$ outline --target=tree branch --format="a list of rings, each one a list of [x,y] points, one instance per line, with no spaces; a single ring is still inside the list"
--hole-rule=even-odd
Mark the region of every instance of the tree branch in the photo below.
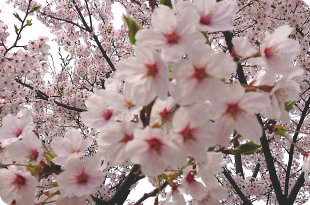
[[[158,194],[159,188],[157,188],[152,191],[153,192],[146,193],[133,205],[139,205],[145,200],[150,197],[156,196]],[[160,186],[160,190],[163,190],[168,184],[168,182],[166,181]]]
[[[273,156],[271,154],[268,140],[267,139],[265,132],[263,132],[263,136],[260,139],[263,151],[267,165],[268,171],[269,171],[270,179],[272,183],[277,199],[279,204],[282,205],[286,204],[285,202],[286,197],[283,196],[282,191],[278,178],[274,164],[273,160]],[[261,125],[263,126],[263,123],[261,117],[258,115],[257,114],[257,118]]]
[[[124,201],[124,198],[126,200],[130,192],[130,187],[135,183],[141,179],[145,177],[142,173],[139,164],[138,166],[137,164],[133,166],[130,172],[115,193],[113,197],[110,198],[110,200],[106,201],[97,198],[93,196],[92,195],[92,199],[96,202],[97,205],[112,205],[119,204]]]
[[[92,36],[94,39],[97,45],[103,56],[108,63],[112,70],[113,71],[115,71],[116,70],[114,65],[111,61],[111,60],[107,55],[106,51],[103,48],[101,44],[98,39],[98,38],[94,33]],[[80,10],[76,4],[75,9],[76,9],[81,20],[83,24],[86,29],[87,32],[91,33],[93,32],[92,28],[89,27],[86,22]],[[75,1],[72,2],[75,3]]]
[[[241,175],[244,179],[243,167],[242,166],[242,161],[241,154],[238,154],[234,156],[235,160],[235,163],[236,173]],[[240,144],[238,140],[236,140],[238,139],[234,140],[234,147],[237,148]]]
[[[15,79],[16,82],[32,90],[35,90],[36,94],[38,98],[44,100],[44,101],[48,101],[49,97],[49,96],[42,92],[42,91],[34,89],[34,87],[22,82],[21,80],[17,79]],[[83,112],[88,110],[83,109],[70,106],[67,105],[59,102],[55,100],[52,101],[58,106],[65,108],[69,110],[80,112]]]
[[[226,168],[225,167],[223,173],[227,179],[233,187],[241,199],[244,203],[243,205],[252,205],[252,204],[249,200],[243,193],[234,180],[231,176],[229,172],[228,172]]]
[[[289,186],[289,181],[290,173],[293,159],[294,151],[294,147],[293,143],[290,148],[289,155],[289,159],[287,167],[286,175],[285,186],[285,195],[287,198]],[[298,124],[296,128],[296,131],[300,131],[302,125],[305,119],[307,112],[309,109],[310,101],[310,97],[309,97],[305,104],[303,111]],[[293,142],[295,143],[297,142],[297,138],[299,134],[300,133],[296,132],[295,133],[293,137]]]
[[[296,198],[298,194],[300,189],[303,185],[305,180],[304,179],[304,172],[302,172],[294,186],[293,189],[292,189],[287,201],[287,205],[293,205]]]

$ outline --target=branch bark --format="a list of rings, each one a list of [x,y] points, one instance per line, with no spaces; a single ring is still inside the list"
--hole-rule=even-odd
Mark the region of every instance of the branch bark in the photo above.
[[[16,82],[32,90],[35,90],[36,94],[38,98],[43,100],[47,102],[50,97],[42,92],[42,91],[34,89],[34,87],[22,82],[21,80],[17,79],[15,79]],[[56,105],[67,109],[70,110],[78,112],[83,112],[88,110],[83,109],[70,106],[67,105],[59,102],[55,100],[53,100],[53,101]]]
[[[241,199],[244,203],[244,205],[252,205],[252,204],[249,200],[243,193],[234,180],[231,176],[229,172],[228,172],[226,168],[225,167],[223,173],[227,179],[233,187]]]
[[[146,193],[133,205],[139,205],[145,200],[150,197],[156,196],[159,190],[159,188],[154,189],[152,192]],[[166,181],[160,186],[160,190],[163,190],[168,184],[168,182]]]
[[[270,150],[269,143],[265,134],[265,132],[263,132],[263,136],[260,139],[263,151],[267,165],[267,166],[272,184],[278,201],[279,205],[285,205],[286,203],[286,197],[283,196],[281,187],[278,178],[274,164],[273,160],[273,156],[271,154]],[[261,118],[258,114],[257,117],[257,118],[261,125],[263,126],[263,123]]]
[[[289,159],[287,167],[286,175],[285,186],[285,195],[287,198],[289,186],[289,180],[292,163],[293,159],[294,151],[294,145],[291,145],[289,153]],[[304,121],[308,110],[309,110],[310,102],[310,97],[309,97],[305,104],[303,111],[298,124],[296,128],[296,131],[300,131],[302,125]],[[299,134],[300,133],[296,132],[295,133],[293,137],[293,142],[295,143],[297,142],[297,138]]]

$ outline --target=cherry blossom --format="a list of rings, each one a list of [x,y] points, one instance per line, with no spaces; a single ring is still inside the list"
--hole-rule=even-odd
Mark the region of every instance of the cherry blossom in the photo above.
[[[128,59],[121,61],[117,66],[116,78],[124,80],[128,83],[134,84],[133,91],[133,103],[137,105],[146,105],[152,101],[156,96],[163,100],[167,99],[168,91],[168,70],[165,64],[160,57],[159,54],[148,48],[135,46],[133,47],[137,57]]]
[[[303,163],[302,170],[304,173],[304,177],[306,181],[309,181],[309,175],[308,177],[310,170],[310,165],[309,156],[304,156],[303,159]]]
[[[141,193],[142,199],[132,199],[127,195],[137,186],[144,176],[158,176],[151,180],[154,187],[151,195],[162,204],[251,204],[261,200],[270,204],[303,204],[308,200],[310,188],[308,180],[309,122],[309,61],[309,7],[300,0],[268,1],[218,1],[213,0],[175,1],[122,1],[79,0],[65,1],[50,0],[41,4],[35,0],[7,1],[14,9],[14,15],[4,15],[16,19],[14,26],[5,23],[9,19],[0,20],[0,127],[0,180],[5,182],[0,190],[9,204],[15,199],[18,205],[24,200],[12,190],[22,191],[14,181],[17,175],[21,187],[31,173],[35,179],[27,191],[27,199],[34,200],[25,204],[84,204],[88,202],[102,204],[145,203],[144,199],[150,197]],[[124,6],[127,16],[141,28],[135,33],[130,24],[123,23],[118,29],[113,25],[115,17],[110,9],[117,4]],[[35,36],[37,32],[28,37],[23,31],[33,29],[32,24],[37,25],[35,17],[48,28],[55,37]],[[258,144],[262,147],[235,154],[248,144]],[[58,46],[57,54],[49,50],[51,41]],[[286,138],[278,136],[277,128],[282,128]],[[186,202],[182,194],[189,194],[192,200]],[[2,179],[3,175],[9,175],[8,170],[13,177]],[[283,108],[293,106],[289,113]],[[137,45],[131,45],[134,36]],[[300,163],[304,154],[304,166]]]
[[[134,129],[134,140],[130,141],[127,146],[126,149],[131,161],[141,165],[142,172],[148,176],[156,176],[162,173],[168,165],[173,166],[179,166],[183,165],[186,159],[181,149],[175,146],[169,137],[163,130],[159,129],[153,129],[148,126],[142,130],[143,129]]]
[[[51,143],[51,147],[52,147],[55,154],[57,155],[52,161],[57,164],[64,165],[66,161],[69,156],[74,155],[78,158],[83,156],[86,149],[91,145],[92,141],[93,140],[89,137],[85,139],[84,140],[82,134],[77,130],[72,128],[67,131],[65,138],[54,138],[52,142]]]
[[[215,0],[197,0],[192,2],[194,3],[193,4],[186,2],[183,3],[178,5],[180,9],[184,9],[193,6],[198,12],[200,16],[199,20],[198,29],[202,31],[214,32],[215,31],[223,31],[232,30],[234,27],[232,23],[233,18],[235,17],[236,13],[238,10],[238,6],[236,2],[230,0],[228,1],[222,1],[218,2]]]
[[[95,90],[95,92],[85,103],[88,109],[87,112],[85,112],[81,113],[81,117],[83,122],[86,126],[93,127],[97,130],[101,130],[105,125],[112,123],[119,117],[120,112],[109,107],[105,101],[105,97],[108,97],[108,93],[104,90]]]
[[[297,71],[298,72],[292,72],[289,76],[281,78],[280,80],[276,82],[276,76],[271,74],[267,72],[260,72],[253,81],[253,85],[261,86],[263,90],[268,91],[270,96],[271,102],[271,106],[267,106],[265,109],[264,114],[267,118],[278,119],[288,124],[290,120],[289,112],[285,111],[285,103],[290,101],[294,101],[298,99],[298,94],[300,91],[300,85],[295,81],[290,79],[296,75],[303,74]]]
[[[214,110],[218,116],[216,123],[218,123],[217,128],[215,132],[215,137],[217,135],[218,143],[225,146],[228,144],[230,135],[235,128],[245,139],[255,140],[259,139],[262,135],[263,131],[261,126],[257,120],[255,113],[259,112],[265,108],[265,103],[269,101],[268,95],[261,93],[255,93],[251,92],[246,93],[243,87],[237,84],[233,84],[235,85],[227,86],[226,94],[223,95],[224,98],[219,102],[214,105]]]
[[[291,72],[300,69],[292,65],[291,61],[299,54],[300,50],[298,42],[292,39],[289,39],[288,36],[293,30],[289,25],[285,25],[276,29],[272,34],[267,33],[267,34],[261,46],[261,55],[263,60],[259,61],[259,58],[255,61],[263,65],[269,70],[283,75],[287,75]]]
[[[0,194],[1,198],[5,203],[10,204],[15,199],[17,203],[21,205],[25,205],[34,204],[35,195],[37,182],[36,178],[31,175],[29,171],[28,173],[25,169],[20,169],[15,166],[10,166],[9,169],[0,169],[0,177],[1,181],[0,186]]]
[[[225,77],[229,74],[236,69],[236,65],[231,57],[226,55],[222,53],[217,53],[215,54],[211,47],[207,45],[202,45],[197,42],[193,44],[188,53],[189,60],[182,60],[175,64],[173,71],[173,76],[177,82],[177,91],[171,93],[177,93],[177,96],[174,96],[177,102],[183,104],[189,104],[199,100],[205,101],[214,99],[220,93],[224,86],[220,79]]]
[[[168,129],[169,131],[172,126],[172,117],[168,115],[172,115],[173,109],[175,108],[176,104],[175,100],[171,97],[168,97],[167,100],[163,101],[159,99],[156,99],[152,109],[150,121],[150,125],[155,126],[159,126],[163,124],[163,127]]]
[[[193,173],[192,171],[192,167],[189,166],[184,169],[183,170],[183,178],[181,181],[181,185],[180,190],[182,193],[191,195],[194,199],[199,200],[203,199],[207,190],[207,188],[201,183],[196,180],[196,173]]]
[[[7,147],[7,151],[11,157],[14,161],[20,162],[26,159],[28,160],[34,165],[38,164],[43,158],[43,149],[42,142],[38,137],[33,131],[29,130],[29,131],[25,132],[24,137],[20,140],[15,142]]]
[[[205,159],[208,148],[212,146],[217,142],[213,135],[213,131],[208,123],[208,119],[204,112],[203,114],[200,115],[194,112],[190,113],[186,108],[182,108],[178,109],[173,118],[172,125],[173,127],[170,135],[176,143],[188,156],[193,157],[198,161],[202,161]]]
[[[137,45],[146,46],[156,49],[162,49],[162,58],[166,61],[175,61],[181,57],[194,40],[204,43],[204,37],[199,33],[195,30],[195,24],[199,19],[199,15],[192,9],[185,9],[181,12],[175,15],[173,10],[166,6],[162,5],[152,13],[152,29],[143,29],[137,32],[135,37],[137,41]],[[169,18],[169,21],[165,20]]]
[[[25,110],[20,111],[17,116],[9,115],[8,115],[4,118],[2,122],[2,126],[0,129],[0,133],[1,137],[0,138],[0,143],[1,141],[3,147],[5,147],[18,140],[22,138],[24,133],[29,130],[31,130],[34,128],[34,124],[33,124],[31,115],[32,111],[27,109],[23,109]]]
[[[93,158],[91,159],[87,159],[83,162],[78,158],[76,156],[72,156],[67,159],[65,166],[66,170],[57,177],[58,181],[58,185],[61,192],[63,196],[72,197],[82,197],[92,193],[93,189],[102,184],[104,178],[104,173],[100,169],[100,161]],[[90,166],[93,169],[89,169]]]
[[[114,126],[108,126],[99,133],[97,141],[99,142],[102,147],[101,149],[102,151],[101,153],[104,157],[109,163],[117,165],[122,164],[126,159],[127,161],[128,157],[125,151],[128,144],[128,143],[134,139],[134,133],[133,135],[134,130],[139,126],[137,124],[130,122],[123,122],[119,123]]]

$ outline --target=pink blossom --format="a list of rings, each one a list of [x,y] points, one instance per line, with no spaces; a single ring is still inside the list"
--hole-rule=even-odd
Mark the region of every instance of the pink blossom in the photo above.
[[[67,159],[65,166],[65,171],[59,174],[57,178],[59,188],[61,192],[61,195],[71,197],[80,197],[91,194],[94,188],[98,186],[103,183],[104,177],[104,173],[100,169],[100,161],[96,157],[86,158],[83,163],[78,157],[72,156]]]
[[[181,181],[181,185],[180,190],[183,194],[187,194],[192,196],[193,198],[197,200],[201,200],[204,197],[207,190],[205,186],[201,183],[196,180],[196,173],[192,172],[192,168],[193,167],[189,166],[184,169],[183,170],[183,178]]]
[[[302,69],[292,65],[291,61],[298,55],[300,54],[300,49],[299,44],[297,41],[288,38],[289,34],[294,30],[289,25],[285,25],[280,27],[275,30],[273,34],[267,34],[261,46],[261,51],[262,61],[261,58],[251,60],[254,62],[257,62],[262,65],[267,69],[273,72],[283,75],[287,75],[297,70],[302,70]]]
[[[219,145],[227,146],[229,141],[229,137],[235,128],[239,134],[246,139],[255,140],[259,139],[262,135],[262,128],[256,117],[255,113],[262,110],[270,103],[268,95],[264,93],[245,92],[244,88],[241,85],[235,84],[227,87],[226,92],[222,92],[223,98],[214,104],[214,108],[215,116],[219,114],[218,119],[216,119],[216,127],[215,136],[217,137]]]
[[[81,119],[83,123],[89,127],[94,127],[96,131],[97,130],[100,131],[105,125],[109,124],[114,123],[119,116],[120,112],[109,107],[107,103],[106,104],[106,99],[108,95],[107,91],[103,90],[95,90],[93,95],[85,102],[87,108],[86,112],[81,113]]]
[[[174,108],[176,104],[175,100],[171,97],[168,97],[167,100],[163,101],[157,98],[152,108],[150,121],[150,125],[154,126],[158,126],[162,124],[165,120],[165,124],[162,126],[168,130],[170,130],[172,126],[172,115],[168,120],[169,115],[171,115]]]
[[[310,170],[310,159],[309,155],[305,156],[304,155],[303,160],[302,170],[304,173],[304,179],[307,181],[309,181],[309,175],[308,177]]]
[[[148,126],[143,130],[141,129],[134,129],[134,140],[130,141],[127,146],[126,151],[129,155],[130,159],[133,163],[140,164],[142,172],[148,176],[156,176],[162,173],[167,166],[180,166],[184,164],[186,160],[186,158],[180,149],[174,145],[169,136],[162,130],[157,128],[153,129]]]
[[[168,7],[164,5],[159,5],[161,6],[153,11],[151,22],[152,20],[152,29],[143,29],[138,31],[135,37],[137,41],[137,45],[146,46],[155,49],[162,49],[162,58],[166,61],[172,61],[174,62],[182,57],[182,55],[186,52],[186,48],[190,47],[191,43],[194,41],[198,41],[204,43],[205,40],[202,34],[201,34],[195,30],[195,24],[198,24],[199,16],[195,10],[190,8],[178,13],[179,14],[175,15],[173,10]]]
[[[121,80],[125,80],[127,84],[128,83],[133,84],[133,94],[132,98],[135,105],[141,105],[143,106],[148,104],[157,96],[164,101],[167,97],[168,93],[168,70],[165,64],[160,57],[158,53],[148,48],[143,47],[133,46],[136,54],[136,58],[131,58],[120,61],[117,65],[116,77]]]
[[[212,129],[210,127],[210,123],[208,126],[208,116],[202,114],[198,114],[195,112],[190,113],[186,108],[180,107],[176,112],[173,118],[172,125],[173,127],[171,131],[171,137],[175,142],[183,151],[187,156],[194,157],[196,160],[201,161],[205,160],[207,149],[216,144],[216,140],[213,135]],[[200,111],[201,113],[205,113],[201,110]]]
[[[233,25],[233,20],[235,17],[238,10],[238,6],[237,3],[231,0],[227,1],[205,0],[196,0],[192,3],[188,2],[183,2],[176,5],[179,10],[187,9],[193,6],[198,11],[199,15],[199,20],[198,29],[201,31],[206,31],[211,32],[222,31],[233,30],[234,26]]]
[[[173,76],[176,80],[176,91],[172,92],[171,93],[178,103],[185,105],[190,104],[198,100],[204,101],[208,100],[212,100],[221,96],[217,96],[221,93],[224,86],[223,82],[219,80],[231,74],[236,68],[236,64],[231,57],[223,53],[215,53],[209,45],[203,44],[202,45],[198,42],[194,42],[188,52],[188,60],[181,60],[175,64],[173,71]]]
[[[0,141],[2,146],[5,147],[12,143],[17,141],[17,140],[21,139],[26,131],[34,129],[34,125],[32,119],[32,114],[31,116],[32,111],[27,109],[23,109],[16,115],[18,116],[14,116],[10,114],[4,117],[2,122],[2,126],[0,129]]]
[[[20,205],[27,205],[34,204],[37,181],[36,178],[32,176],[29,172],[24,169],[19,169],[15,166],[10,166],[9,169],[0,169],[0,177],[1,181],[0,186],[0,196],[3,201],[8,204],[10,204],[14,199]]]
[[[109,163],[114,165],[118,165],[122,163],[126,160],[128,159],[128,157],[125,151],[128,144],[128,143],[134,139],[134,136],[133,131],[137,128],[137,124],[132,122],[122,122],[118,123],[114,126],[107,126],[99,133],[97,141],[98,141],[101,146],[101,152],[100,152]]]
[[[78,158],[83,156],[86,149],[90,146],[92,142],[92,138],[90,137],[84,139],[81,133],[77,130],[73,128],[69,128],[67,132],[65,137],[64,138],[60,137],[54,138],[52,142],[51,141],[51,146],[53,150],[53,152],[57,155],[52,161],[57,164],[64,165],[67,159],[70,155],[74,155]]]
[[[31,130],[25,132],[24,137],[20,140],[12,144],[11,144],[7,147],[7,151],[11,158],[15,161],[19,162],[27,159],[28,160],[34,165],[38,164],[43,158],[43,149],[42,142],[35,133]]]

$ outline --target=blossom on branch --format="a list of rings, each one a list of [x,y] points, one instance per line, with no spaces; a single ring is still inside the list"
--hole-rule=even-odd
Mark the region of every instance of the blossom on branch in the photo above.
[[[181,149],[179,149],[165,132],[161,129],[153,129],[148,126],[143,129],[134,129],[134,140],[130,141],[126,147],[126,151],[128,154],[131,161],[141,165],[141,169],[144,174],[148,176],[156,176],[160,174],[164,171],[167,166],[182,166],[186,161],[186,157]]]
[[[31,173],[22,168],[20,169],[15,166],[10,166],[9,169],[0,169],[0,196],[3,201],[8,204],[10,204],[14,199],[20,205],[25,205],[34,204],[36,188],[37,183],[37,179],[30,174]]]
[[[0,129],[0,137],[1,147],[5,147],[13,143],[22,138],[25,132],[29,130],[33,130],[34,128],[34,124],[32,120],[32,111],[28,109],[23,109],[16,115],[18,116],[14,116],[10,114],[5,117],[4,118],[2,122],[2,126]]]
[[[189,8],[183,10],[175,15],[174,11],[167,6],[162,5],[155,10],[152,15],[152,29],[143,29],[138,31],[135,37],[137,41],[136,44],[142,46],[146,46],[155,49],[162,49],[162,57],[166,62],[171,61],[175,62],[177,60],[181,58],[190,46],[193,41],[205,42],[204,36],[202,34],[195,30],[195,25],[198,23],[199,17],[198,13],[193,9]]]
[[[140,105],[144,106],[148,104],[157,96],[164,101],[168,96],[168,71],[167,67],[161,58],[159,54],[152,50],[148,48],[144,47],[133,46],[136,56],[135,58],[131,58],[120,61],[116,66],[117,70],[115,75],[117,79],[124,80],[128,83],[133,84],[133,104]]]
[[[240,85],[234,84],[227,87],[226,91],[222,92],[222,97],[219,101],[214,104],[214,108],[216,123],[215,136],[217,137],[218,143],[223,146],[227,146],[229,142],[229,138],[234,129],[243,137],[247,139],[253,140],[257,140],[261,137],[263,132],[260,123],[259,123],[255,114],[263,110],[270,102],[268,95],[264,93],[245,92],[244,88]]]

